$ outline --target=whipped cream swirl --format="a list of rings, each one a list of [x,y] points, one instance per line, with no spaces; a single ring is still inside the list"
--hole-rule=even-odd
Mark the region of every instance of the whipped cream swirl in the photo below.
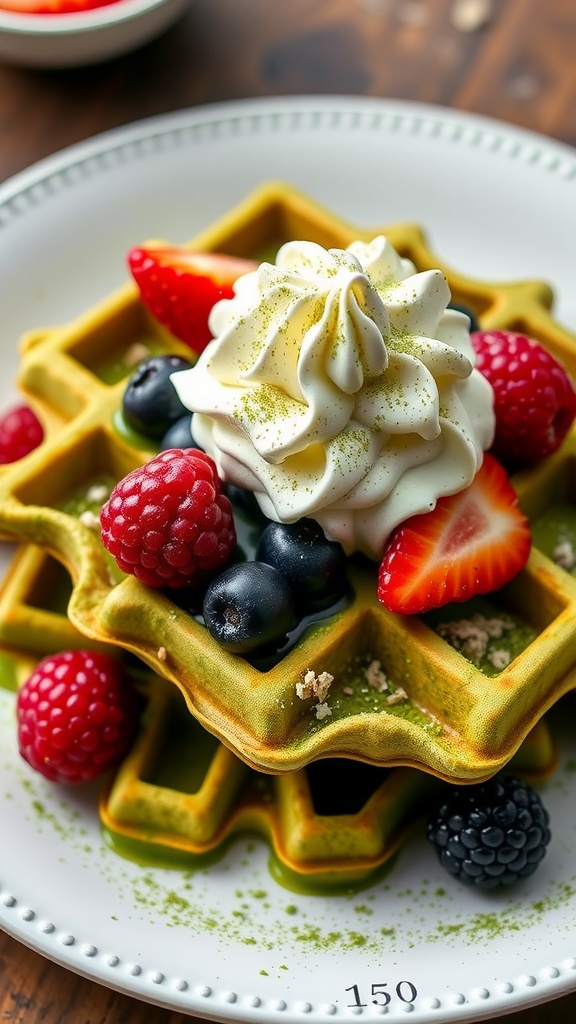
[[[194,413],[193,430],[197,443],[215,459],[224,480],[254,491],[264,514],[275,521],[291,522],[305,516],[318,520],[328,537],[339,541],[347,552],[360,551],[378,561],[391,530],[411,515],[432,510],[439,497],[460,491],[472,481],[493,438],[494,422],[492,388],[476,369],[466,315],[447,308],[451,294],[441,271],[416,272],[411,261],[401,258],[384,236],[369,243],[355,242],[346,250],[326,250],[312,242],[289,242],[280,249],[275,265],[267,263],[236,281],[234,298],[220,302],[211,310],[210,327],[215,336],[193,368],[171,376],[182,402]]]

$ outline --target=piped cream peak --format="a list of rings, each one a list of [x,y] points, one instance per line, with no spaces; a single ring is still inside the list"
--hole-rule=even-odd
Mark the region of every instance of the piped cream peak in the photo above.
[[[316,519],[349,553],[358,550],[377,560],[390,533],[405,518],[432,508],[440,496],[461,490],[472,481],[492,440],[494,424],[492,389],[476,369],[466,316],[448,308],[450,292],[443,274],[435,269],[418,273],[412,263],[399,255],[381,235],[369,243],[355,242],[346,250],[326,249],[312,242],[289,242],[280,249],[275,264],[265,263],[236,282],[234,298],[217,303],[209,321],[214,337],[193,369],[174,374],[173,382],[184,404],[194,413],[194,437],[216,461],[225,480],[254,491],[266,516],[287,523],[306,516]]]

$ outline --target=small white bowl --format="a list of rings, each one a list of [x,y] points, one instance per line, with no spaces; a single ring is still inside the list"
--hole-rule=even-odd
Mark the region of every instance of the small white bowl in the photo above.
[[[161,33],[180,17],[190,5],[190,0],[115,0],[101,7],[65,14],[23,14],[0,9],[0,58],[8,63],[43,68],[71,67],[92,64],[119,56],[137,48]]]

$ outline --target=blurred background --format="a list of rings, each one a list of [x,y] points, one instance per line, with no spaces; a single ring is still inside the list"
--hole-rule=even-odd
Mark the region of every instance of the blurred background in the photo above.
[[[576,5],[573,0],[410,0],[256,0],[190,0],[182,17],[158,38],[134,52],[98,65],[66,70],[36,70],[13,66],[0,58],[0,181],[37,159],[78,140],[138,118],[215,101],[268,95],[321,94],[353,94],[424,101],[489,115],[551,135],[567,143],[576,143]]]

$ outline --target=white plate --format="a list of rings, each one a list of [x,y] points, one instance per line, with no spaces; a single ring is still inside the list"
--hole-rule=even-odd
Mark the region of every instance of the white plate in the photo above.
[[[139,867],[114,856],[101,842],[94,793],[61,792],[27,771],[14,749],[11,696],[0,695],[0,926],[44,955],[107,986],[176,1010],[227,1021],[310,1021],[385,1016],[390,1020],[468,1021],[491,1017],[564,994],[576,987],[576,878],[573,857],[576,840],[569,736],[564,743],[565,766],[545,790],[554,829],[554,842],[538,873],[510,895],[481,896],[451,884],[418,835],[406,846],[385,880],[358,896],[321,898],[290,894],[269,877],[265,844],[240,842],[216,867],[192,875]],[[29,327],[66,321],[123,279],[126,249],[152,234],[184,241],[266,179],[288,180],[354,222],[373,227],[406,219],[424,224],[439,255],[467,274],[491,279],[544,278],[555,284],[559,317],[575,330],[576,156],[568,147],[496,122],[431,107],[368,99],[290,98],[219,105],[146,121],[74,147],[31,168],[0,188],[2,366],[1,405],[11,397],[18,334]]]

